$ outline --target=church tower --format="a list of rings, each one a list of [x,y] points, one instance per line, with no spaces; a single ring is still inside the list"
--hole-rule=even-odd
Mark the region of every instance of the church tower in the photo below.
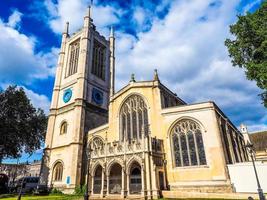
[[[84,18],[84,23],[82,29],[70,36],[69,33],[69,23],[66,23],[62,38],[61,49],[59,55],[51,105],[48,123],[42,169],[41,170],[41,182],[53,187],[61,189],[65,192],[72,192],[75,187],[84,183],[85,170],[84,153],[85,143],[88,131],[103,124],[107,123],[108,117],[108,107],[110,95],[114,94],[114,44],[115,38],[112,30],[109,40],[98,33],[91,17],[91,9],[89,7]]]

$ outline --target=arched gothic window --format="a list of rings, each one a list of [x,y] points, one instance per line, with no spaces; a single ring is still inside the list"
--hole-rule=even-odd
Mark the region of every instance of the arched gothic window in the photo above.
[[[127,98],[127,99],[122,106],[120,112],[120,123],[121,129],[120,127],[121,132],[120,137],[123,141],[125,137],[126,140],[137,139],[141,139],[142,137],[142,131],[146,136],[148,133],[148,115],[147,106],[142,97],[138,95],[131,95],[131,96]]]
[[[195,122],[191,120],[181,120],[174,126],[171,132],[171,136],[173,152],[173,158],[175,166],[178,167],[184,166],[205,165],[206,163],[206,159],[204,147],[201,130],[200,125]]]
[[[61,162],[57,162],[54,167],[53,172],[53,181],[62,181],[63,170],[63,166]]]
[[[70,76],[76,73],[77,72],[79,56],[80,44],[80,42],[78,41],[75,42],[70,45],[69,62],[69,64],[67,72],[66,77]]]
[[[61,124],[60,129],[60,134],[66,134],[67,132],[67,127],[68,125],[66,121],[65,121]]]

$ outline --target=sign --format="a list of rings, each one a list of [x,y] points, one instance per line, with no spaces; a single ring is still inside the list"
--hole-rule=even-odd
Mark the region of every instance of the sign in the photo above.
[[[67,176],[66,180],[66,184],[70,184],[70,176]]]

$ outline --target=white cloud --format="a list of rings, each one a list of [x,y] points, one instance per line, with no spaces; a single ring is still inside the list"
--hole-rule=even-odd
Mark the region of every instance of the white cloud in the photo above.
[[[86,12],[87,8],[89,4],[87,0],[59,0],[56,4],[51,0],[46,0],[45,5],[50,14],[51,19],[49,22],[51,29],[56,33],[62,33],[64,25],[67,21],[70,22],[70,32],[72,33],[76,31],[82,27],[83,23],[83,18]],[[119,22],[117,15],[121,13],[121,10],[117,10],[110,6],[92,6],[92,15],[96,26],[101,29],[108,25],[114,24]]]
[[[50,101],[47,96],[40,94],[33,92],[35,91],[30,90],[23,86],[25,92],[28,97],[31,101],[31,102],[35,108],[40,108],[44,110],[45,114],[48,114],[50,106]]]
[[[33,81],[37,79],[44,79],[50,76],[54,76],[55,66],[58,52],[58,48],[52,48],[50,52],[45,53],[41,52],[35,53],[35,47],[38,40],[34,37],[30,37],[18,31],[17,29],[20,25],[22,13],[21,13],[16,10],[11,15],[7,23],[4,23],[0,18],[0,85],[4,88],[11,84],[15,84],[20,85],[24,88],[27,95],[35,107],[39,107],[43,109],[47,115],[49,108],[50,102],[47,96],[36,93],[30,90],[22,85],[32,84]]]
[[[9,16],[7,25],[13,28],[16,28],[18,25],[19,27],[19,25],[21,21],[22,13],[16,10]]]
[[[32,104],[35,108],[39,108],[43,109],[46,115],[49,113],[50,104],[50,100],[49,99],[46,95],[40,94],[37,93],[33,91],[22,85],[18,85],[18,87],[22,87],[24,90],[27,96],[30,100]],[[10,85],[12,85],[12,83],[0,83],[0,88],[4,89],[4,90]]]
[[[162,82],[172,89],[181,97],[190,103],[211,100],[215,101],[226,113],[231,115],[231,119],[236,122],[259,119],[267,115],[266,111],[260,103],[259,97],[257,96],[260,92],[255,83],[247,80],[242,69],[232,67],[224,42],[229,35],[229,24],[235,21],[236,10],[235,9],[240,1],[223,1],[216,6],[211,6],[213,1],[204,1],[200,0],[192,1],[175,1],[171,4],[170,11],[164,19],[160,21],[155,15],[151,30],[144,33],[140,32],[137,34],[138,40],[126,40],[119,37],[117,41],[119,47],[125,44],[124,48],[117,48],[116,70],[117,82],[117,90],[128,83],[131,72],[136,73],[136,79],[152,79],[153,68],[158,68]],[[267,120],[265,120],[262,124],[267,124]]]
[[[20,14],[18,14],[18,11],[14,11],[14,12],[9,18],[9,23],[4,23],[0,18],[0,75],[0,83],[8,82],[20,84],[25,83],[31,83],[34,79],[39,78],[43,79],[54,74],[53,68],[56,63],[54,59],[51,59],[51,54],[53,54],[53,58],[58,58],[55,54],[56,49],[52,48],[51,52],[45,53],[40,52],[35,54],[35,46],[37,41],[35,37],[30,37],[22,33],[15,29],[20,21]]]
[[[137,22],[140,27],[141,24],[142,26],[144,22],[146,17],[145,14],[145,12],[143,8],[139,7],[137,8],[136,9],[134,13],[134,17],[133,15],[134,18]]]
[[[261,131],[267,131],[267,125],[265,124],[255,124],[253,125],[249,125],[248,128],[249,133],[251,133]]]
[[[238,68],[233,68],[229,58],[227,50],[224,44],[224,40],[230,36],[229,31],[229,25],[235,22],[237,13],[236,9],[241,1],[235,0],[230,1],[226,0],[219,1],[215,0],[198,0],[190,1],[184,0],[174,1],[164,0],[160,5],[156,6],[155,12],[163,11],[167,6],[169,11],[163,19],[158,17],[153,11],[147,11],[146,8],[138,6],[130,8],[133,12],[133,26],[135,26],[137,33],[135,36],[120,30],[116,30],[116,88],[119,89],[129,82],[130,73],[136,73],[136,80],[148,80],[153,78],[153,69],[158,68],[161,80],[181,97],[190,103],[202,101],[213,100],[237,123],[243,121],[248,122],[248,125],[254,126],[256,120],[261,124],[267,124],[267,113],[261,104],[258,95],[260,91],[254,82],[247,81],[243,70]],[[47,7],[52,17],[49,23],[53,31],[57,33],[61,33],[65,21],[70,21],[70,27],[72,33],[82,26],[83,18],[88,2],[84,0],[59,0],[57,4],[53,3],[51,0],[47,0]],[[107,35],[108,31],[106,27],[112,24],[119,24],[126,19],[119,17],[124,13],[120,9],[109,6],[103,6],[99,5],[93,8],[93,19],[98,28]],[[149,20],[149,29],[144,27]],[[128,23],[132,23],[131,19]]]

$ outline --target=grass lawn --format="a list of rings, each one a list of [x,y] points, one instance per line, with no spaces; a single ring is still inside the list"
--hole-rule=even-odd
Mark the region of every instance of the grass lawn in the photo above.
[[[82,196],[72,195],[56,195],[40,196],[32,196],[26,195],[21,197],[21,200],[40,200],[38,199],[43,200],[78,200],[82,199]],[[17,196],[1,197],[0,195],[0,199],[7,200],[17,200]]]
[[[208,198],[178,198],[172,199],[166,198],[162,198],[158,200],[238,200],[233,198],[234,199],[232,199],[226,198],[228,199],[224,198],[212,198],[214,199]],[[249,200],[247,198],[245,199],[237,199],[240,200]],[[257,198],[255,199],[253,200],[260,200]]]

